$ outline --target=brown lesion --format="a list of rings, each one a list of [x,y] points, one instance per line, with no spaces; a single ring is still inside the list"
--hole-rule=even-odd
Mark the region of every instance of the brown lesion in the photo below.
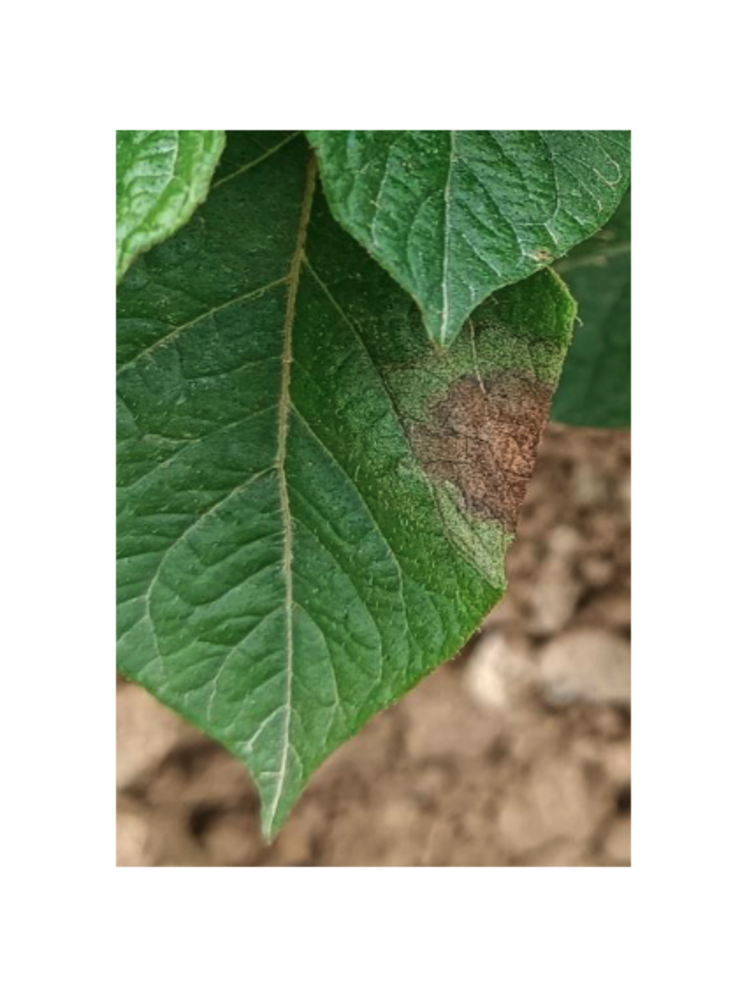
[[[409,434],[414,453],[430,478],[454,485],[462,497],[466,511],[478,518],[500,522],[509,532],[514,533],[533,467],[542,431],[548,416],[553,389],[523,374],[500,372],[487,376],[467,375],[457,379],[431,409],[425,421],[411,424]]]

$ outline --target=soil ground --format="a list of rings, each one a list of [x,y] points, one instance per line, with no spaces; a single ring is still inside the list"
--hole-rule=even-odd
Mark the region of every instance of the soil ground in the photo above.
[[[546,432],[508,566],[509,592],[457,660],[440,668],[399,704],[382,714],[322,766],[276,841],[269,847],[260,838],[257,795],[241,765],[132,685],[118,684],[118,866],[589,866],[630,864],[630,435],[626,432],[585,431],[552,425]]]

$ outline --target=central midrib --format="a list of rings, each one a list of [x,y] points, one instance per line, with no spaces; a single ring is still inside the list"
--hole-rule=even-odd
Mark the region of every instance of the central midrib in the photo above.
[[[443,251],[442,284],[442,309],[440,331],[441,346],[445,345],[449,327],[450,308],[448,278],[448,261],[450,246],[449,226],[450,222],[450,208],[452,173],[455,151],[455,131],[449,131],[449,157],[446,181],[444,187],[444,228]]]
[[[285,704],[280,765],[277,774],[276,790],[267,815],[267,830],[271,833],[286,778],[290,743],[290,724],[292,708],[293,664],[293,587],[292,572],[293,550],[293,530],[285,468],[290,402],[290,385],[293,356],[293,328],[295,320],[298,287],[316,179],[316,160],[311,152],[307,168],[296,243],[288,276],[288,295],[283,330],[283,344],[278,422],[277,462],[283,535],[283,556],[282,567],[285,584],[286,670]]]

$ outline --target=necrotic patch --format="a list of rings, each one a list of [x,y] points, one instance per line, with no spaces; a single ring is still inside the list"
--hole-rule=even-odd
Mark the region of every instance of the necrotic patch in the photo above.
[[[510,534],[514,532],[534,464],[542,430],[547,420],[553,388],[520,374],[500,372],[482,378],[472,374],[457,379],[429,411],[427,420],[410,424],[409,434],[414,453],[428,476],[435,481],[450,482],[461,496],[466,512],[479,519],[498,521]]]

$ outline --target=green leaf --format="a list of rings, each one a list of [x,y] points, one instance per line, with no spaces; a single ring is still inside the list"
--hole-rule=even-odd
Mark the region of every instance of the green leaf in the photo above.
[[[322,179],[334,215],[417,301],[431,339],[444,346],[455,340],[472,310],[494,290],[521,280],[567,252],[602,226],[613,212],[628,185],[630,169],[630,132],[592,131],[312,131],[307,133],[319,156]]]
[[[333,221],[315,179],[315,161],[302,138],[284,139],[272,156],[260,157],[251,133],[231,134],[219,180],[187,228],[137,261],[120,287],[118,335],[119,601],[119,668],[243,759],[260,790],[265,834],[274,835],[311,774],[332,750],[459,648],[504,590],[504,559],[574,320],[575,307],[559,279],[549,270],[496,296],[475,313],[466,336],[448,353],[431,348],[413,300]]]
[[[631,417],[631,202],[629,191],[607,227],[556,265],[578,303],[580,319],[552,407],[552,419],[578,425],[613,428],[629,426]]]
[[[121,279],[136,256],[162,241],[187,222],[207,194],[213,173],[225,143],[225,133],[221,131],[117,131],[117,282]]]

